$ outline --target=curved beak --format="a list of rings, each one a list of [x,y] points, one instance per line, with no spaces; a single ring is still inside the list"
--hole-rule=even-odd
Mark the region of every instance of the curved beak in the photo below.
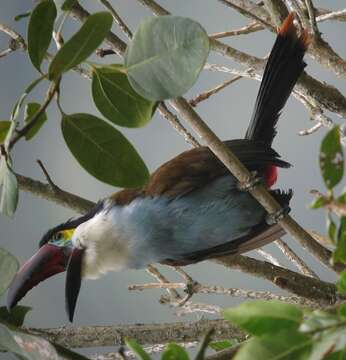
[[[26,262],[20,268],[12,281],[7,293],[7,307],[8,311],[15,307],[18,302],[34,287],[46,279],[54,275],[67,270],[65,294],[66,300],[66,310],[70,321],[72,322],[75,308],[81,284],[82,272],[82,261],[84,250],[76,248],[58,246],[48,243],[44,245]]]
[[[59,247],[51,244],[45,244],[26,262],[20,268],[12,281],[7,294],[7,308],[9,312],[26,294],[29,291],[39,283],[52,276],[66,270],[67,263],[71,252],[70,248]]]

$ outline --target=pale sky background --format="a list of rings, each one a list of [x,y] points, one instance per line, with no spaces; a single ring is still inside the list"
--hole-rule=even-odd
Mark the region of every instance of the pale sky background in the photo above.
[[[143,270],[111,273],[96,281],[85,281],[82,286],[75,316],[75,325],[107,324],[123,324],[188,320],[197,320],[201,315],[192,315],[180,320],[174,314],[174,310],[158,303],[161,291],[148,290],[140,293],[130,293],[127,289],[129,284],[153,281]],[[295,194],[291,204],[293,216],[305,227],[323,233],[325,229],[325,219],[323,211],[306,210],[313,197],[309,193],[310,189],[324,190],[318,166],[318,154],[320,141],[326,130],[322,129],[316,134],[306,137],[297,136],[298,131],[312,125],[303,105],[291,97],[279,121],[278,134],[273,147],[294,166],[290,169],[280,171],[279,184],[281,188],[292,188]],[[60,129],[60,116],[54,104],[48,111],[49,119],[40,132],[31,142],[20,141],[13,152],[14,168],[17,172],[44,181],[44,177],[36,163],[36,159],[42,160],[56,184],[66,190],[95,201],[112,193],[115,189],[96,180],[83,170],[72,156],[64,143]],[[0,245],[14,254],[21,263],[33,254],[43,233],[48,229],[76,214],[69,210],[21,191],[18,209],[13,219],[0,217]],[[223,140],[242,137],[249,122],[259,83],[252,80],[242,79],[201,104],[197,109],[200,115]],[[189,147],[158,113],[147,127],[136,129],[122,129],[143,157],[151,171]],[[61,274],[43,283],[33,290],[22,300],[21,304],[33,307],[25,322],[29,326],[41,327],[70,326],[65,314],[64,295],[65,275]],[[235,29],[248,23],[247,19],[214,0],[160,0],[161,4],[174,14],[190,17],[200,22],[209,33]],[[25,54],[19,51],[0,60],[0,120],[7,120],[14,104],[25,88],[38,74]],[[271,284],[235,271],[229,271],[209,262],[187,267],[188,272],[201,283],[261,290],[276,290]],[[62,103],[66,113],[85,112],[100,116],[92,100],[89,82],[72,73],[68,73],[63,79]],[[258,56],[264,56],[270,51],[275,36],[267,31],[255,34],[223,40],[236,48]],[[27,20],[13,22],[14,15],[30,11],[33,1],[1,1],[0,22],[7,23],[26,38]],[[136,28],[140,20],[152,14],[134,0],[111,0],[113,4],[132,30]],[[342,57],[346,57],[345,24],[340,22],[325,22],[319,25],[323,35]],[[186,96],[189,98],[229,78],[227,74],[205,72]],[[346,83],[318,65],[310,65],[313,61],[307,56],[307,72],[338,87],[342,92],[346,94]],[[304,257],[325,280],[333,280],[335,276],[318,264],[293,240],[286,236],[290,245]],[[225,307],[239,303],[241,299],[216,296],[194,296],[193,301],[214,303]],[[315,5],[332,9],[341,9],[346,4],[341,0],[315,1]],[[208,61],[224,65],[241,67],[220,56],[211,55]],[[90,11],[103,10],[96,0],[80,1]],[[71,20],[66,23],[64,34],[66,38],[80,26]],[[45,86],[40,86],[39,90],[29,100],[42,102]],[[289,264],[272,244],[265,248],[281,258],[283,266]],[[7,48],[8,38],[0,33],[0,49]],[[106,61],[119,63],[122,59],[112,56]],[[113,30],[126,40],[114,24]],[[336,123],[340,123],[340,119],[332,115]]]

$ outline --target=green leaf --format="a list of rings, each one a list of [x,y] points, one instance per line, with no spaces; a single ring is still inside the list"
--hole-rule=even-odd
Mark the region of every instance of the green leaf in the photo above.
[[[16,21],[19,21],[24,18],[29,17],[31,14],[31,12],[27,12],[25,13],[19,14],[14,17],[15,22]]]
[[[340,222],[339,228],[337,236],[337,241],[336,248],[333,254],[333,262],[336,263],[340,262],[342,263],[346,263],[346,217],[341,217]]]
[[[42,338],[35,336],[26,334],[22,332],[10,329],[4,325],[0,324],[0,344],[1,348],[20,356],[24,359],[31,360],[37,360],[58,359],[58,355],[54,347],[46,340]]]
[[[315,310],[315,311],[305,314],[304,319],[299,329],[302,332],[318,332],[319,329],[326,327],[330,327],[336,325],[340,321],[339,317],[335,314],[328,312],[327,312],[320,310]]]
[[[19,329],[17,329],[12,325],[0,324],[0,351],[8,351],[13,353],[19,360],[55,360],[61,359],[80,360],[88,360],[88,358],[78,353],[72,351],[57,344],[53,344],[38,336],[30,335]]]
[[[43,125],[46,122],[47,118],[46,112],[42,112],[44,113],[41,113],[34,126],[29,130],[25,136],[26,140],[29,140],[33,138]],[[37,103],[32,102],[27,104],[25,110],[24,121],[25,125],[31,122],[31,121],[38,111],[40,109],[41,105]]]
[[[150,357],[144,350],[135,340],[125,339],[125,342],[128,348],[133,351],[136,355],[138,359],[143,360],[151,360]]]
[[[346,294],[346,270],[343,270],[340,274],[339,278],[336,284],[337,286],[337,290],[341,293]]]
[[[337,351],[345,349],[346,345],[346,331],[345,327],[341,328],[336,328],[331,330],[325,331],[317,335],[315,340],[316,340],[313,346],[311,354],[309,359],[314,360],[323,360],[327,354]]]
[[[162,354],[161,360],[189,360],[189,358],[188,354],[184,348],[174,343],[171,343],[167,345],[166,349]]]
[[[346,194],[345,189],[344,189],[342,194],[336,199],[337,202],[341,204],[346,204]]]
[[[327,231],[329,239],[334,243],[335,243],[336,237],[337,227],[335,223],[331,217],[331,216],[328,215],[327,218]]]
[[[193,86],[197,79],[205,63],[209,53],[209,39],[207,34],[200,24],[190,19],[177,16],[161,16],[148,18],[141,23],[127,49],[125,56],[125,63],[128,73],[128,77],[131,84],[137,93],[150,100],[162,100],[170,98],[175,98],[183,94]]]
[[[140,127],[145,125],[151,120],[155,103],[145,99],[136,93],[132,88],[125,74],[117,67],[105,66],[107,67],[102,67],[94,68],[92,83],[92,93],[95,104],[100,112],[110,121],[118,125],[128,127]]]
[[[28,53],[31,61],[38,71],[41,71],[40,67],[43,60],[47,51],[51,41],[54,24],[57,14],[56,7],[53,0],[44,0],[39,2],[31,14],[28,29]]]
[[[0,307],[0,321],[5,322],[7,323],[18,327],[23,325],[25,317],[30,310],[31,312],[31,307],[23,306],[15,306],[9,313],[6,307]]]
[[[324,206],[327,202],[325,197],[324,196],[320,196],[316,198],[315,198],[312,202],[309,207],[312,209],[318,209]]]
[[[232,323],[240,327],[244,330],[253,335],[260,335],[270,333],[275,333],[280,330],[285,329],[297,329],[301,323],[303,315],[301,310],[296,306],[294,305],[272,300],[273,301],[258,301],[246,302],[234,308],[226,309],[223,313],[224,317]]]
[[[239,343],[238,342],[233,340],[221,340],[223,341],[218,341],[210,343],[209,346],[211,348],[216,351],[219,351],[224,350],[230,348],[235,345]]]
[[[9,286],[12,280],[18,269],[19,265],[17,259],[7,251],[1,248],[0,249],[0,296],[3,295]]]
[[[346,304],[344,303],[340,305],[339,305],[337,309],[337,312],[340,317],[346,318]]]
[[[346,360],[346,348],[345,350],[336,352],[331,354],[329,354],[325,357],[322,359],[327,360]]]
[[[211,341],[212,337],[215,332],[216,331],[212,328],[205,334],[203,339],[200,344],[199,349],[195,357],[195,360],[204,360],[205,358],[205,353]]]
[[[105,38],[110,30],[112,25],[112,17],[110,13],[106,12],[99,12],[89,16],[78,32],[71,37],[60,49],[53,59],[49,67],[49,80],[55,80],[62,74],[85,60],[98,48]]]
[[[117,130],[105,122],[101,119],[89,114],[74,114],[64,116],[62,120],[62,130],[64,138],[70,150],[82,167],[92,175],[101,181],[115,186],[124,187],[136,187],[144,185],[149,177],[149,173],[143,161],[135,149],[125,137]]]
[[[335,127],[327,133],[323,140],[321,144],[319,160],[322,174],[324,181],[328,189],[331,189],[337,185],[341,180],[343,176],[344,170],[344,157],[342,147],[340,143],[340,138],[339,127]]]
[[[65,11],[70,11],[75,4],[76,4],[77,0],[65,0],[61,7],[62,10]]]
[[[233,360],[301,360],[308,359],[311,348],[312,339],[305,335],[304,335],[295,331],[286,330],[276,333],[274,337],[273,334],[268,334],[258,338],[256,337],[251,339],[244,344],[237,353]]]
[[[3,156],[0,160],[0,186],[2,185],[1,193],[0,206],[0,212],[7,216],[12,217],[17,207],[18,201],[18,185],[16,177],[11,170],[8,165],[5,158]]]
[[[6,136],[9,130],[11,125],[11,121],[0,121],[0,143],[4,143]]]

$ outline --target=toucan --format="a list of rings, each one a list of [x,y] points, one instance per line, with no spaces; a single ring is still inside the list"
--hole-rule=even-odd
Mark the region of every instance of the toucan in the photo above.
[[[207,147],[199,147],[182,153],[164,164],[155,171],[146,185],[140,188],[122,190],[98,202],[96,206],[84,215],[61,224],[48,231],[40,242],[38,251],[19,269],[9,288],[7,296],[7,306],[10,311],[28,291],[42,281],[58,273],[66,271],[66,307],[69,320],[72,321],[82,278],[96,278],[110,270],[141,269],[152,263],[157,263],[181,266],[220,256],[240,254],[262,246],[273,241],[285,233],[278,223],[268,223],[264,208],[246,191],[240,188],[236,179]],[[276,133],[276,125],[282,109],[305,66],[303,58],[309,42],[309,36],[305,29],[299,36],[294,23],[294,14],[290,13],[279,29],[276,40],[266,65],[255,104],[252,117],[244,139],[229,140],[224,143],[249,170],[259,175],[282,206],[288,208],[293,191],[272,190],[277,178],[277,167],[286,168],[290,166],[271,146]]]

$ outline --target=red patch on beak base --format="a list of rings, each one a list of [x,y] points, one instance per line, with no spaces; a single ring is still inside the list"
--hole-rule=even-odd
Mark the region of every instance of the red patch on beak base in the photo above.
[[[60,247],[50,244],[46,244],[39,248],[36,254],[31,257],[19,270],[12,281],[7,294],[7,307],[9,311],[25,296],[28,291],[41,282],[50,277],[61,272],[65,271],[71,250],[72,249]]]

